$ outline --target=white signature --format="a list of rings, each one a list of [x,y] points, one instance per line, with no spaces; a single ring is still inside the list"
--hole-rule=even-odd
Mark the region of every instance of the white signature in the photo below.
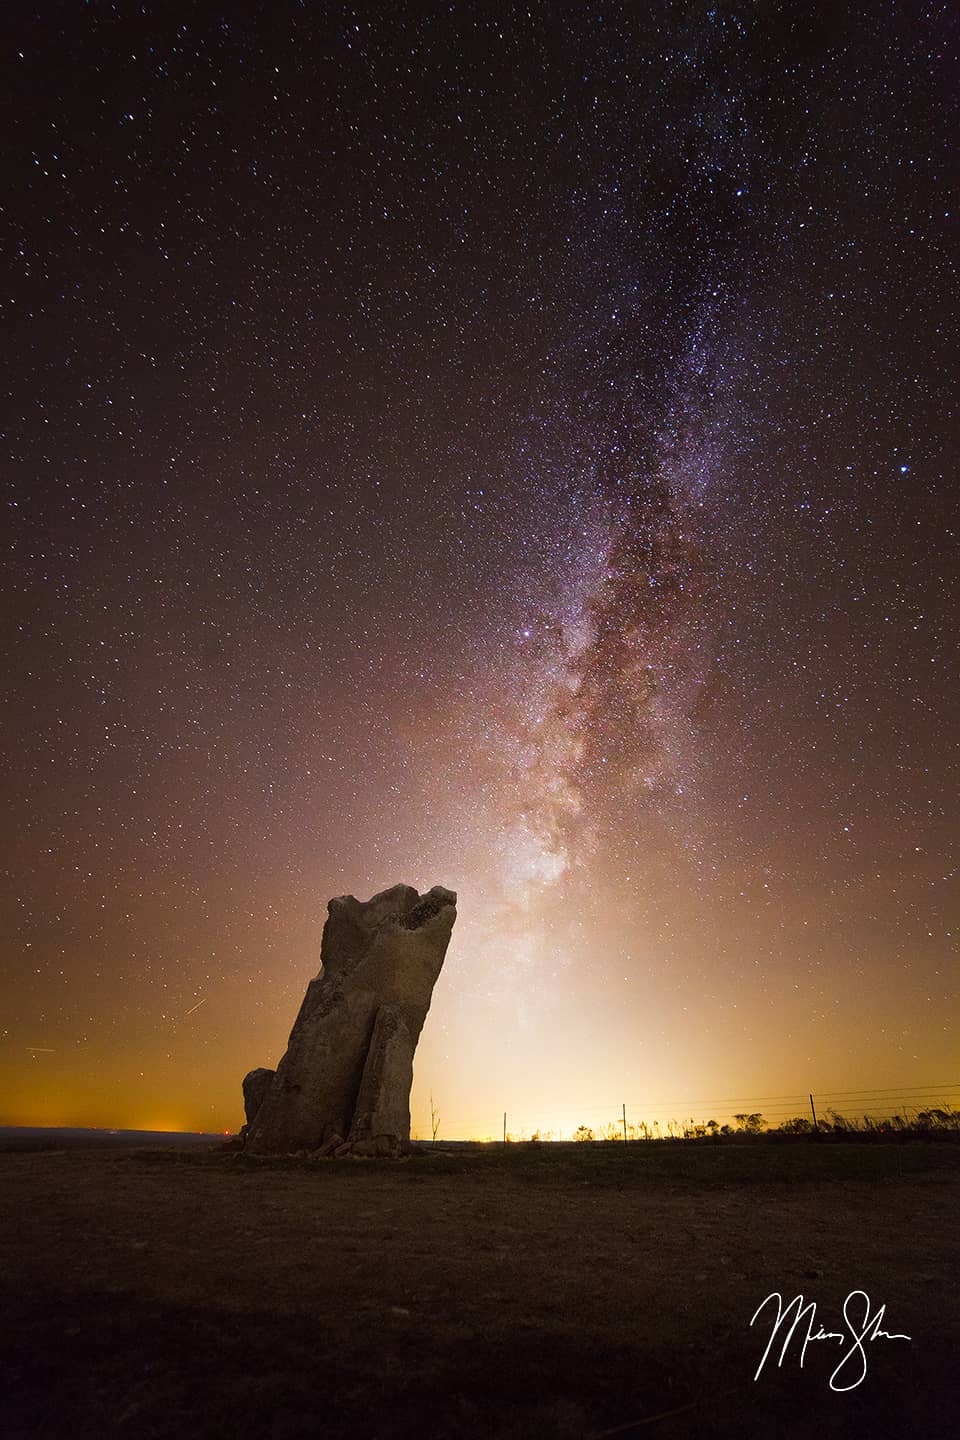
[[[781,1293],[773,1292],[759,1305],[750,1322],[752,1328],[766,1307],[775,1302],[775,1318],[767,1344],[753,1380],[758,1380],[776,1341],[783,1337],[777,1367],[781,1367],[795,1332],[800,1329],[800,1347],[799,1362],[802,1369],[807,1346],[812,1341],[832,1340],[841,1344],[852,1342],[830,1376],[829,1385],[832,1390],[842,1392],[854,1389],[864,1380],[867,1370],[866,1343],[878,1340],[912,1340],[908,1335],[888,1332],[882,1328],[885,1311],[883,1304],[872,1314],[870,1300],[865,1291],[857,1290],[849,1293],[843,1305],[843,1317],[847,1330],[841,1332],[825,1331],[816,1319],[816,1301],[804,1302],[804,1297],[799,1295],[785,1305]],[[841,1376],[848,1383],[840,1383]]]

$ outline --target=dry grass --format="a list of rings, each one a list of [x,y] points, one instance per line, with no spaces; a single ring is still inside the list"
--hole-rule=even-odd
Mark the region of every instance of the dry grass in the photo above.
[[[179,1437],[362,1440],[588,1437],[619,1428],[636,1436],[945,1436],[956,1433],[960,1150],[948,1146],[844,1147],[619,1150],[605,1146],[489,1149],[425,1155],[400,1163],[255,1161],[212,1152],[73,1152],[0,1155],[0,1279],[5,1437]],[[866,1382],[848,1396],[830,1393],[825,1382],[833,1364],[824,1347],[752,1383],[762,1345],[748,1318],[772,1289],[818,1299],[824,1321],[836,1320],[845,1294],[858,1287],[888,1306],[890,1327],[913,1335],[912,1344],[872,1346]]]

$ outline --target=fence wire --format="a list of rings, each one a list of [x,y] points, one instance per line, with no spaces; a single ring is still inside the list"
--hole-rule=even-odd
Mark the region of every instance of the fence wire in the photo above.
[[[592,1104],[574,1108],[578,1123],[563,1128],[531,1113],[505,1111],[507,1139],[524,1139],[537,1134],[558,1139],[572,1138],[579,1126],[594,1131],[623,1127],[625,1107],[627,1128],[635,1137],[642,1128],[661,1135],[715,1122],[736,1128],[736,1115],[760,1115],[769,1130],[795,1118],[811,1120],[811,1092],[818,1121],[829,1123],[833,1117],[854,1122],[901,1119],[910,1124],[918,1115],[937,1109],[952,1115],[960,1103],[960,1081],[915,1086],[803,1092],[773,1096],[745,1096],[710,1099],[658,1099],[615,1101],[606,1105]],[[440,1104],[437,1140],[503,1140],[503,1109],[490,1115],[490,1128],[455,1118],[447,1122]],[[574,1107],[563,1106],[568,1113]]]

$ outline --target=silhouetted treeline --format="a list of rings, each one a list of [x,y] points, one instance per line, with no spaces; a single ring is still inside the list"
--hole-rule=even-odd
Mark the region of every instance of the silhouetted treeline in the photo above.
[[[960,1140],[960,1111],[949,1106],[926,1109],[911,1116],[896,1114],[884,1118],[868,1115],[849,1117],[830,1110],[814,1123],[812,1118],[797,1116],[770,1126],[760,1112],[736,1114],[733,1124],[710,1120],[702,1122],[672,1120],[662,1127],[657,1122],[636,1124],[613,1120],[598,1130],[581,1124],[572,1139],[582,1142],[605,1142],[609,1143],[675,1141],[712,1142],[774,1141],[802,1137],[878,1140],[915,1139]],[[554,1139],[553,1134],[536,1131],[530,1138],[535,1141]]]

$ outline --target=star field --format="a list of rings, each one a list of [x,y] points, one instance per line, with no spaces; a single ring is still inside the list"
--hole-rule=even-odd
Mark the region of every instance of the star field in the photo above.
[[[4,1121],[224,1129],[240,1123],[240,1075],[278,1059],[317,954],[327,898],[402,883],[456,888],[461,913],[417,1057],[414,1122],[434,1090],[453,1135],[494,1134],[503,1109],[544,1129],[680,1097],[922,1086],[956,1079],[957,828],[956,241],[957,22],[949,7],[681,4],[649,6],[229,7],[70,5],[13,9],[6,158],[3,421],[7,528],[3,617],[7,783],[0,1067]]]

